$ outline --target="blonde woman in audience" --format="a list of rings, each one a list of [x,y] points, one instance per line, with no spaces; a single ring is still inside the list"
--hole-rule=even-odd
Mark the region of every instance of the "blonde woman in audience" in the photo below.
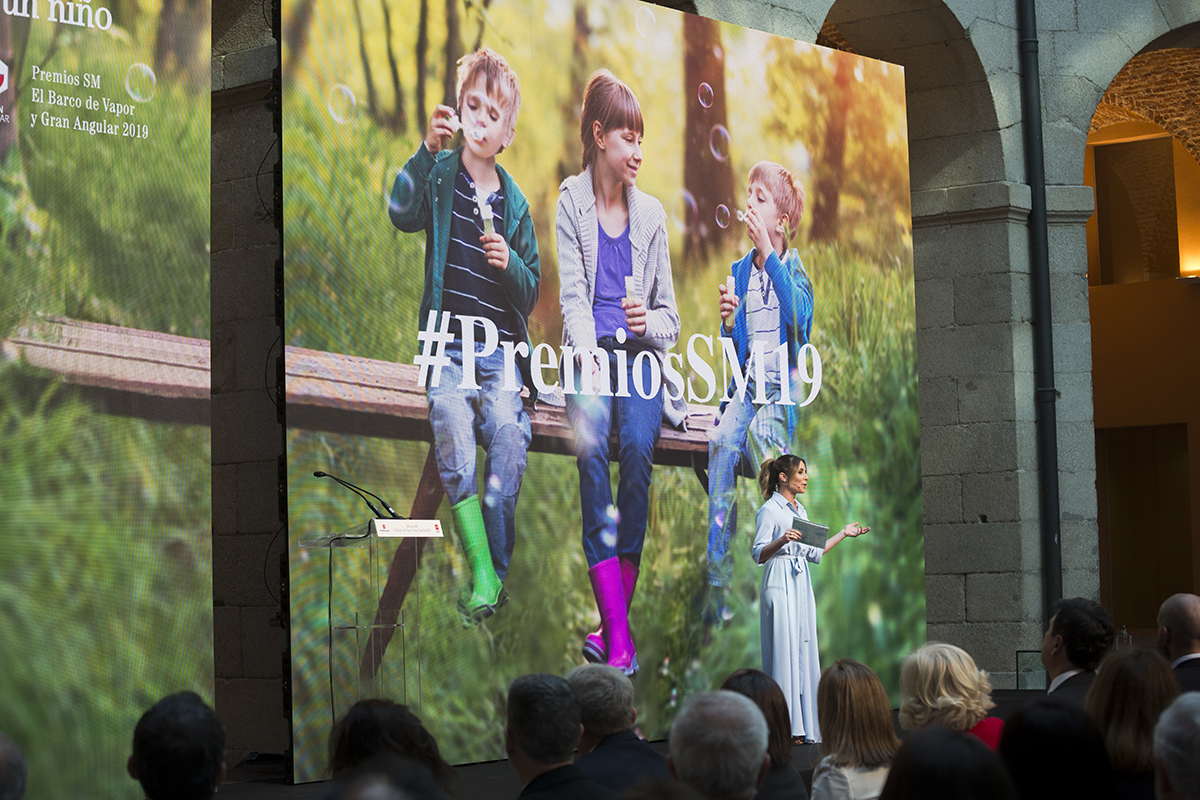
[[[874,800],[882,791],[892,760],[900,746],[892,721],[890,702],[876,674],[867,666],[853,659],[841,659],[826,669],[821,676],[817,697],[819,723],[823,736],[821,751],[823,757],[816,767],[813,777],[812,800]]]
[[[1153,731],[1160,715],[1179,694],[1179,687],[1168,661],[1155,651],[1137,647],[1113,652],[1102,663],[1085,701],[1085,709],[1102,733],[1114,773],[1117,796],[1120,800],[1155,797],[1154,774]]]
[[[978,668],[970,655],[960,648],[950,644],[930,642],[904,659],[901,669],[901,690],[902,698],[899,714],[901,725],[907,730],[919,730],[932,725],[943,725],[953,730],[973,734],[994,751],[998,745],[1003,724],[1001,719],[987,716],[987,711],[994,707],[990,697],[991,687],[986,673]]]

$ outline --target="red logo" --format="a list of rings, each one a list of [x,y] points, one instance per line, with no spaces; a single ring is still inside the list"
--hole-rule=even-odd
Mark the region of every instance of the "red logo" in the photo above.
[[[9,71],[8,65],[1,61],[0,62],[0,92],[7,90]]]

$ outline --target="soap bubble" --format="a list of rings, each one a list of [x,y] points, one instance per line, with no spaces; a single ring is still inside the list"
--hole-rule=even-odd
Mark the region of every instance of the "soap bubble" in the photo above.
[[[383,189],[388,209],[392,213],[402,213],[408,211],[416,197],[416,192],[414,183],[410,175],[398,167],[391,167],[385,172]]]
[[[635,13],[635,27],[637,31],[642,37],[647,38],[651,37],[655,32],[656,28],[656,19],[654,11],[642,4]]]
[[[722,48],[718,45],[713,45],[712,52],[715,59],[720,60],[723,58],[723,52]]]
[[[683,190],[680,197],[679,209],[680,213],[673,215],[676,226],[681,233],[686,233],[694,223],[698,214],[698,209],[696,201],[693,195],[686,190]]]
[[[716,125],[711,129],[709,139],[710,151],[713,157],[720,162],[724,162],[729,158],[730,138],[728,130],[722,125]]]
[[[614,526],[606,526],[601,532],[601,540],[604,545],[609,548],[615,548],[617,544],[618,539],[616,530]]]
[[[334,121],[340,124],[345,124],[355,113],[357,106],[356,97],[349,87],[340,83],[333,86],[327,98],[327,108]]]
[[[698,98],[701,106],[706,109],[711,107],[713,103],[714,95],[713,89],[707,82],[702,82],[698,88]]]
[[[156,77],[154,72],[148,65],[139,62],[131,65],[127,71],[125,79],[125,87],[128,94],[135,102],[145,103],[151,101],[154,95],[156,84]]]
[[[715,210],[715,219],[717,226],[723,229],[728,227],[730,223],[730,210],[725,204],[719,204]]]
[[[609,504],[606,509],[606,518],[611,525],[616,525],[620,519],[620,513],[616,506]]]
[[[500,491],[501,487],[501,480],[498,474],[492,474],[488,480],[488,486],[491,491]]]

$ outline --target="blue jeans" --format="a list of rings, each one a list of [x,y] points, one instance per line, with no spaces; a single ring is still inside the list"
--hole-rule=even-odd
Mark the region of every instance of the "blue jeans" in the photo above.
[[[476,445],[482,446],[486,452],[485,469],[488,478],[481,509],[493,564],[498,577],[504,581],[515,542],[515,507],[527,461],[527,453],[531,438],[531,425],[519,392],[504,389],[505,366],[502,347],[490,356],[475,358],[475,380],[480,389],[460,389],[463,373],[461,343],[446,348],[452,364],[442,368],[439,386],[426,389],[437,463],[445,491],[451,506],[478,493]]]
[[[617,349],[624,349],[628,356],[626,374],[631,397],[566,394],[567,414],[573,429],[580,482],[580,496],[583,527],[582,543],[589,567],[614,557],[620,557],[637,566],[640,562],[648,516],[649,489],[653,464],[653,451],[659,437],[663,407],[661,383],[653,398],[643,398],[634,387],[635,357],[641,351],[633,340],[620,345],[612,337],[603,337],[598,346],[607,352],[611,389],[615,395],[617,388]],[[616,504],[614,508],[609,473],[609,432],[616,432],[619,475]],[[642,387],[650,387],[651,369],[644,358],[639,371]],[[576,374],[576,391],[583,377]]]
[[[791,438],[788,407],[773,403],[757,404],[748,399],[756,396],[756,386],[752,377],[747,380],[747,393],[727,403],[709,443],[709,514],[708,557],[709,583],[728,587],[733,569],[728,557],[729,542],[736,531],[736,480],[741,460],[746,457],[756,475],[763,460],[790,452]],[[767,382],[766,399],[773,401],[780,399],[778,382]]]

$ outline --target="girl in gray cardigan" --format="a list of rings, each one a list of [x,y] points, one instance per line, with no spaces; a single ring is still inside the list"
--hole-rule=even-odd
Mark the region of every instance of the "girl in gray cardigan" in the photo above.
[[[568,415],[573,428],[579,475],[584,550],[601,619],[601,629],[588,636],[583,649],[588,661],[605,662],[630,674],[637,670],[637,657],[629,631],[628,612],[637,580],[648,514],[649,489],[654,450],[663,417],[680,426],[683,418],[669,402],[665,413],[662,362],[679,335],[679,319],[674,300],[663,205],[635,187],[642,160],[643,121],[638,103],[630,88],[605,69],[593,74],[585,89],[580,129],[584,171],[561,183],[556,224],[565,349],[563,369]],[[616,434],[620,477],[614,506],[608,468],[610,432]]]

